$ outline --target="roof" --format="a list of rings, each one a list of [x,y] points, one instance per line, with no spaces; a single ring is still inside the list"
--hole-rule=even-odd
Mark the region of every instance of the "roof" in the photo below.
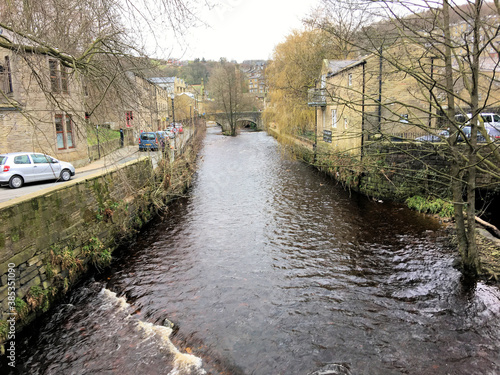
[[[177,77],[152,77],[154,78],[149,78],[149,81],[153,83],[158,84],[174,83],[176,78]]]
[[[327,67],[328,69],[327,73],[327,77],[333,76],[345,68],[356,63],[360,63],[362,61],[360,60],[327,60]]]

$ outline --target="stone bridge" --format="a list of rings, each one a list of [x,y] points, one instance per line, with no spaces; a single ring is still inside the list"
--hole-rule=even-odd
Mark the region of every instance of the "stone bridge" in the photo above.
[[[262,117],[262,112],[256,111],[250,112],[239,112],[235,113],[237,119],[236,121],[238,127],[253,127],[259,130],[263,130],[264,128]],[[220,126],[222,127],[223,132],[230,131],[230,126],[229,122],[225,113],[214,113],[206,115],[208,118],[213,120]]]

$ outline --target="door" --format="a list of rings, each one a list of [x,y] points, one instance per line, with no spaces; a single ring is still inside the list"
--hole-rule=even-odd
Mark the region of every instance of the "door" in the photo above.
[[[51,179],[55,179],[59,177],[61,170],[60,164],[58,162],[54,163],[52,161],[53,159],[49,156],[42,154],[30,154],[33,161],[34,167],[34,180],[37,181],[47,180]]]

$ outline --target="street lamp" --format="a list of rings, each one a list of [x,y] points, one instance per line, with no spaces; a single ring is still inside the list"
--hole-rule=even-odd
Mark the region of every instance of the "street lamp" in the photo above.
[[[173,125],[174,129],[176,127],[175,123],[175,119],[174,104],[174,100],[175,96],[174,93],[171,93],[170,98],[171,96],[172,106],[172,111]]]
[[[175,120],[174,103],[175,94],[172,92],[170,96],[171,97],[172,105],[172,111],[173,127],[172,131],[174,132],[174,152],[173,154],[175,159],[176,144],[176,140],[177,136]]]

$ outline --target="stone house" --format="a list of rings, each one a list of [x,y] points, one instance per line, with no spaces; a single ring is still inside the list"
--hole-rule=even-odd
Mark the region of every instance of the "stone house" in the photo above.
[[[148,80],[153,83],[166,90],[169,94],[173,93],[177,95],[181,94],[187,91],[187,85],[183,79],[176,77],[153,77]]]
[[[365,141],[382,135],[394,140],[403,139],[413,139],[438,129],[443,125],[441,117],[446,109],[446,96],[443,91],[436,88],[431,89],[427,82],[418,81],[423,78],[444,81],[444,70],[442,61],[429,51],[418,45],[404,42],[386,49],[381,54],[372,54],[356,60],[324,60],[318,86],[309,92],[309,105],[316,108],[316,122],[319,142],[331,143],[332,148],[340,152],[348,152],[353,155],[359,154]],[[499,82],[494,76],[498,68],[498,56],[495,63],[488,53],[482,57],[480,66],[481,72],[479,93],[480,105],[486,108],[494,108],[500,101]],[[458,97],[467,98],[466,89],[462,80],[456,79],[455,90]],[[457,110],[467,111],[466,102],[456,99]],[[418,80],[414,74],[420,75]]]
[[[116,130],[121,128],[127,129],[136,139],[141,131],[158,131],[166,128],[169,116],[170,104],[169,93],[163,88],[140,75],[128,70],[114,80],[112,90],[100,85],[100,82],[87,82],[86,88],[90,92],[86,99],[86,110],[89,115],[88,121],[89,127],[103,126]]]
[[[116,130],[130,128],[129,136],[136,139],[141,131],[157,131],[167,127],[169,115],[169,96],[167,90],[137,74],[129,71],[116,71],[112,80],[112,85],[103,77],[96,79],[82,76],[79,72],[57,59],[45,54],[25,51],[35,49],[29,42],[14,34],[5,32],[1,36],[25,48],[14,50],[0,47],[0,125],[4,136],[0,138],[0,152],[33,151],[46,153],[62,160],[71,162],[77,167],[88,163],[90,151],[87,141],[87,134],[102,126]]]
[[[46,55],[0,48],[0,125],[3,135],[0,139],[0,152],[33,151],[46,153],[62,160],[72,162],[76,165],[82,164],[88,159],[87,152],[84,101],[84,95],[78,75],[74,70],[64,65],[58,60]]]

